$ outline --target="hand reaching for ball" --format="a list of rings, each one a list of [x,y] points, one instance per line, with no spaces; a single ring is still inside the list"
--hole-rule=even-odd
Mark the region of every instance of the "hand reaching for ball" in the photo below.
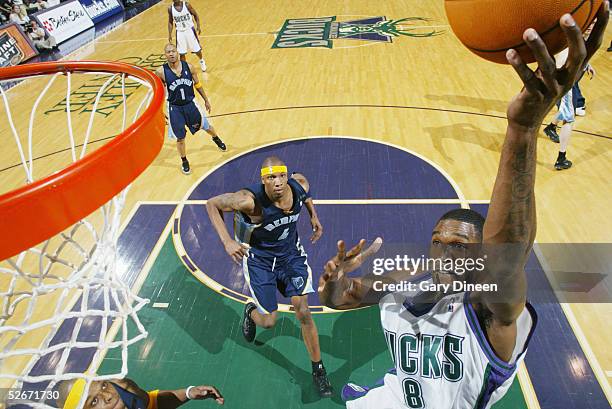
[[[511,101],[507,113],[509,124],[530,128],[539,127],[545,116],[559,98],[570,90],[589,60],[600,46],[609,17],[609,2],[605,0],[599,10],[595,25],[587,41],[583,39],[582,32],[570,14],[566,14],[561,17],[559,23],[566,36],[569,50],[567,60],[561,68],[556,68],[555,62],[539,34],[532,28],[527,29],[523,34],[523,38],[535,57],[539,67],[534,71],[529,68],[515,49],[509,49],[506,53],[506,58],[518,74],[524,85],[522,91]]]

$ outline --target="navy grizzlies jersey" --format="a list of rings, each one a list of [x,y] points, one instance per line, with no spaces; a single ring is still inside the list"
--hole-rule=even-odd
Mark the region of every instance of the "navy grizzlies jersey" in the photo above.
[[[187,62],[181,61],[181,76],[179,77],[173,72],[168,63],[163,65],[165,79],[167,91],[167,99],[170,105],[185,105],[191,102],[195,96],[193,88],[193,78]]]
[[[304,201],[310,196],[295,179],[289,177],[288,182],[293,194],[293,204],[290,212],[286,213],[272,203],[266,194],[263,184],[255,185],[245,188],[255,196],[255,203],[262,208],[262,221],[257,224],[253,224],[248,216],[237,211],[234,216],[234,232],[236,240],[250,245],[253,254],[271,257],[281,257],[293,254],[299,251],[298,246],[297,221]]]

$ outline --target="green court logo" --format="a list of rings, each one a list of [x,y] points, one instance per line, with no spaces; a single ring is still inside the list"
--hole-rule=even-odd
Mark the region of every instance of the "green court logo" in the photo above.
[[[273,43],[272,48],[295,48],[316,47],[333,48],[333,40],[342,40],[346,39],[379,42],[392,42],[393,38],[401,36],[418,37],[433,37],[444,32],[433,29],[431,25],[427,25],[430,20],[422,17],[411,17],[395,20],[388,20],[383,16],[342,22],[336,21],[336,16],[329,17],[293,19],[286,20]]]

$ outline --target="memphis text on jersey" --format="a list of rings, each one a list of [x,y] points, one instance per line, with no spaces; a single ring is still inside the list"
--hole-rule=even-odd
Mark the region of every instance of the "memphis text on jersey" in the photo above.
[[[185,85],[189,87],[193,86],[193,82],[192,79],[186,78],[179,78],[171,83],[168,87],[170,91],[174,91],[178,86]]]
[[[264,226],[264,230],[271,231],[278,227],[295,222],[297,222],[298,218],[299,218],[299,214],[296,214],[291,216],[283,217],[280,219],[275,220],[271,223]]]

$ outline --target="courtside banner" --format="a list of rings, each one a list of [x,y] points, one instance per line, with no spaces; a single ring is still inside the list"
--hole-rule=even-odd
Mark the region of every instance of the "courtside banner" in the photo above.
[[[94,23],[97,23],[111,16],[123,11],[123,6],[119,0],[78,0]]]
[[[0,27],[0,67],[6,67],[16,65],[38,55],[38,53],[35,48],[20,27],[15,23],[10,23]]]
[[[55,37],[58,44],[92,27],[94,23],[86,12],[81,4],[78,0],[73,0],[61,4],[53,8],[47,9],[34,14],[34,16],[49,34]]]

